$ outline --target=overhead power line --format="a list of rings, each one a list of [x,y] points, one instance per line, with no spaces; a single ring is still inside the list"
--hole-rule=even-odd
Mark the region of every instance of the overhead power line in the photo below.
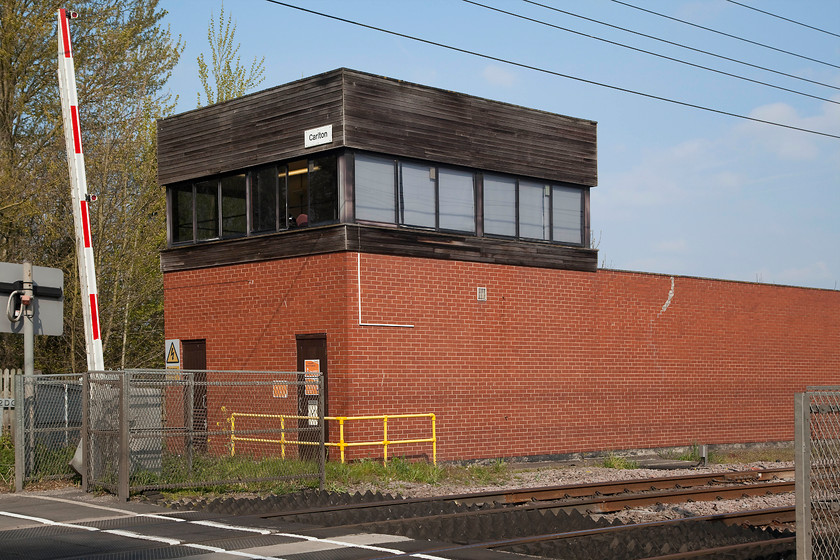
[[[532,0],[521,0],[524,2],[573,17],[650,39],[728,61],[780,75],[810,83],[838,90],[840,90],[840,87],[831,84],[825,83],[751,63],[716,53],[693,47],[687,45],[612,24],[554,7]]]
[[[473,51],[366,24],[345,18],[305,8],[277,0],[264,0],[270,3],[341,22],[434,46],[514,66],[581,82],[656,100],[750,121],[818,135],[831,138],[840,139],[840,135],[833,134],[743,115],[655,95],[557,72],[539,67]]]
[[[741,41],[807,60],[828,66],[840,69],[840,65],[835,64],[792,52],[738,36],[717,30],[684,20],[637,6],[622,0],[610,0],[613,2],[638,10],[697,28]]]
[[[638,52],[682,64],[760,85],[819,100],[840,105],[840,101],[836,101],[831,99],[807,93],[732,73],[661,54],[585,33],[519,14],[494,7],[472,0],[462,0],[466,3],[524,20],[592,39]]]
[[[840,38],[840,34],[829,31],[782,16],[756,8],[734,0],[727,0],[729,2],[754,11],[758,12],[792,23],[814,30]]]

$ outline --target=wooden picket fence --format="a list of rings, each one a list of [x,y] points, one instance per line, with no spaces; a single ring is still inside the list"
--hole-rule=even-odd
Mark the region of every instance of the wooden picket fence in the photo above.
[[[2,411],[2,422],[0,422],[0,435],[8,433],[11,434],[12,427],[14,420],[14,406],[12,405],[15,397],[14,388],[16,375],[22,375],[22,370],[18,369],[14,369],[4,368],[0,373],[0,411]]]

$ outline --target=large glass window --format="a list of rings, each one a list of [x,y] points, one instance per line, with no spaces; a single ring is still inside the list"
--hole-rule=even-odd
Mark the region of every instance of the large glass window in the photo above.
[[[361,154],[355,154],[355,182],[354,186],[355,198],[355,214],[357,220],[364,220],[393,223],[396,219],[395,204],[394,171],[394,160],[379,158]]]
[[[565,186],[553,186],[553,241],[578,244],[583,244],[582,234],[583,214],[583,192],[580,188]]]
[[[195,203],[196,225],[196,241],[206,240],[215,239],[219,237],[219,227],[218,222],[219,218],[218,203],[218,180],[211,180],[209,181],[202,181],[195,184]]]
[[[475,210],[474,177],[473,172],[443,168],[438,168],[439,196],[439,228],[444,229],[471,232],[475,232]]]
[[[501,174],[485,174],[482,183],[477,183],[475,171],[443,167],[435,164],[355,153],[354,188],[355,220],[476,234],[479,202],[483,203],[483,232],[487,235],[585,245],[583,237],[585,190],[578,185],[553,184]],[[339,220],[338,156],[332,154],[280,164],[262,166],[242,173],[170,186],[169,213],[170,240],[174,244],[223,239],[300,227],[333,223]]]
[[[516,236],[516,179],[509,177],[490,175],[484,175],[484,229],[485,233],[493,235]]]
[[[244,173],[221,178],[222,237],[227,238],[247,235],[246,179],[246,175]]]
[[[406,225],[435,228],[436,224],[435,168],[425,164],[409,163],[403,162],[400,166],[400,222]]]
[[[252,172],[251,187],[251,201],[252,231],[257,232],[263,232],[274,231],[278,226],[277,222],[278,206],[285,213],[285,180],[278,190],[278,174],[277,167],[272,165],[258,169]],[[282,199],[281,203],[278,198]]]
[[[171,211],[172,222],[171,235],[172,242],[176,243],[193,241],[193,188],[192,184],[182,184],[172,188],[170,201],[172,206]]]
[[[309,220],[308,214],[309,210],[309,190],[308,171],[309,167],[308,160],[299,160],[288,164],[287,195],[287,199],[288,219],[290,227],[301,227],[307,225]]]
[[[338,197],[336,156],[331,155],[310,160],[309,169],[310,209],[309,224],[314,225],[336,222],[338,218],[337,201]]]
[[[550,239],[550,187],[538,183],[526,181],[519,181],[519,233],[520,237],[546,240]]]

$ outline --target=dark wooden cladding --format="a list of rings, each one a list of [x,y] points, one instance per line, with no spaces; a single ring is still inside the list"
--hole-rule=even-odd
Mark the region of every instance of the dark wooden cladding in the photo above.
[[[158,182],[164,184],[198,178],[291,158],[343,145],[342,112],[342,81],[340,73],[333,72],[281,86],[158,121]],[[327,124],[333,124],[333,144],[304,149],[304,131]]]
[[[262,261],[344,251],[524,266],[597,272],[597,250],[544,243],[468,236],[395,228],[348,224],[340,224],[253,237],[170,248],[161,252],[161,264],[163,272],[168,272]]]
[[[396,156],[414,158],[478,169],[592,186],[597,185],[596,123],[350,70],[340,69],[223,103],[158,121],[158,181],[164,184],[216,174],[344,146]],[[333,144],[304,149],[303,131],[332,123]]]
[[[597,182],[596,123],[448,91],[351,72],[345,72],[345,142],[347,146],[399,156],[416,158],[486,170],[594,186]]]

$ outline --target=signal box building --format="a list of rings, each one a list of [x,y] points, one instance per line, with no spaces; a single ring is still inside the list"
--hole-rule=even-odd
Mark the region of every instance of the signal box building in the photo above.
[[[597,251],[590,247],[590,190],[597,185],[596,123],[341,68],[227,102],[164,119],[158,122],[159,182],[167,188],[168,244],[161,256],[165,292],[166,338],[182,340],[184,368],[240,370],[304,370],[304,361],[315,359],[326,376],[326,415],[436,414],[439,459],[450,460],[510,457],[546,458],[598,451],[711,444],[789,441],[793,436],[793,394],[809,385],[837,384],[840,379],[840,292],[597,269]],[[254,412],[270,412],[276,404],[269,394],[253,403]],[[203,404],[211,424],[222,420],[209,395]],[[380,447],[354,453],[381,455]]]

